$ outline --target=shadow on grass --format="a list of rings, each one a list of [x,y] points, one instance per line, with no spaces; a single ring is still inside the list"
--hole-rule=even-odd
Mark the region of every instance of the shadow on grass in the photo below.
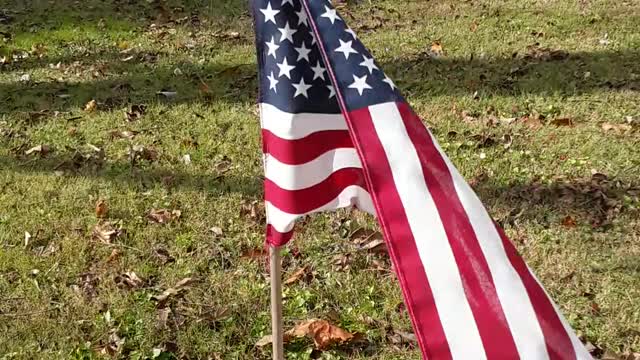
[[[550,183],[544,183],[533,180],[526,182],[515,182],[503,185],[494,184],[490,179],[480,179],[472,182],[477,193],[490,207],[506,205],[510,212],[497,220],[503,226],[518,226],[519,221],[533,221],[546,227],[557,225],[558,217],[570,216],[572,220],[590,225],[596,230],[606,231],[616,216],[629,211],[638,212],[640,192],[640,182],[626,179],[610,179],[601,174],[596,174],[590,179],[565,179]],[[204,192],[213,196],[219,196],[231,193],[239,193],[249,200],[257,200],[262,198],[263,186],[263,176],[253,176],[230,173],[217,173],[214,169],[209,173],[195,173],[142,161],[136,164],[125,161],[107,161],[103,159],[83,157],[76,153],[54,153],[46,156],[26,160],[22,155],[13,157],[0,157],[0,169],[15,173],[35,173],[52,174],[60,170],[63,177],[81,177],[96,178],[143,190],[159,186],[163,187],[170,191],[179,190]],[[576,224],[564,224],[571,227]]]
[[[70,66],[77,61],[83,63],[82,70],[96,73],[96,80],[75,82],[50,79],[28,82],[14,81],[0,84],[0,114],[48,109],[60,111],[80,108],[93,98],[106,109],[125,107],[129,104],[146,103],[156,100],[158,91],[170,91],[178,93],[169,104],[220,102],[227,103],[252,102],[256,99],[258,83],[256,66],[252,61],[242,65],[231,65],[206,63],[202,65],[189,62],[165,63],[159,64],[158,60],[169,55],[158,52],[153,53],[141,52],[122,55],[117,52],[92,54],[90,57],[39,59],[29,63],[14,65],[16,70],[31,66],[42,66],[59,62]],[[422,55],[396,62],[383,63],[381,67],[394,77],[408,99],[420,96],[469,96],[477,91],[488,96],[516,96],[525,94],[570,96],[607,91],[640,91],[640,51],[626,50],[617,52],[565,53],[557,57],[529,58],[462,59],[454,58],[432,59]],[[176,67],[180,69],[181,75],[175,76]],[[126,62],[122,61],[123,57],[131,58]]]
[[[181,190],[201,192],[216,196],[232,193],[241,193],[246,198],[252,200],[260,199],[262,195],[262,176],[244,176],[217,172],[213,170],[209,173],[196,173],[188,172],[183,169],[171,168],[143,161],[134,164],[126,161],[107,161],[98,157],[92,158],[76,152],[50,155],[26,160],[20,157],[0,157],[0,169],[12,173],[53,174],[57,172],[64,178],[82,177],[89,178],[97,178],[140,190],[150,189],[160,185],[170,191]],[[0,183],[0,191],[3,191],[2,187]]]

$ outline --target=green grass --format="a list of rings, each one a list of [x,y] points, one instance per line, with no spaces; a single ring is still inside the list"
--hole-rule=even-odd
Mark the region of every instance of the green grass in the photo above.
[[[249,210],[262,196],[259,127],[255,103],[257,83],[253,36],[245,0],[169,1],[164,8],[153,1],[10,1],[2,5],[10,19],[1,23],[0,56],[17,59],[0,66],[0,359],[98,359],[112,344],[119,357],[148,358],[159,348],[164,357],[227,359],[269,358],[269,349],[254,348],[255,342],[270,331],[269,294],[265,263],[242,255],[262,246],[264,226],[259,207],[255,218]],[[640,119],[640,6],[637,2],[608,0],[576,1],[415,1],[371,0],[343,6],[343,14],[429,125],[443,147],[517,245],[521,252],[582,338],[612,353],[640,352],[640,139],[637,123]],[[372,219],[343,212],[312,217],[301,227],[284,261],[287,275],[309,265],[314,277],[285,288],[285,326],[313,317],[328,319],[350,331],[364,334],[365,345],[332,349],[321,354],[324,359],[419,359],[419,352],[414,347],[394,344],[389,337],[391,330],[411,331],[399,289],[391,271],[374,271],[374,259],[391,268],[386,256],[357,251],[347,234],[361,227],[374,228]],[[187,276],[197,282],[167,304],[171,310],[166,324],[159,323],[157,305],[151,298]],[[94,226],[108,220],[125,231],[108,245],[92,237]],[[151,223],[145,215],[160,208],[181,210],[181,218],[165,225]],[[312,357],[312,343],[300,341],[288,346],[288,359]],[[135,144],[157,152],[157,156],[132,162],[130,151]],[[118,285],[123,273],[134,271],[143,282],[133,289]],[[148,106],[145,115],[128,123],[124,111],[139,103]],[[623,124],[635,120],[632,132],[603,132],[602,123]],[[100,197],[109,203],[108,219],[98,221],[93,208]],[[434,60],[425,53],[436,39],[442,43],[445,55]],[[499,120],[541,116],[540,127]],[[546,58],[529,46],[565,51],[559,58]],[[349,269],[339,269],[332,259],[351,253]],[[112,131],[137,131],[133,140],[112,137]],[[41,156],[24,152],[40,144],[51,150]],[[552,124],[557,118],[572,118],[572,128]],[[165,89],[178,92],[174,98],[164,99],[155,94]],[[84,112],[84,105],[96,99],[97,112]],[[592,172],[605,173],[608,179],[592,178]],[[213,227],[222,228],[222,236],[209,231]],[[191,164],[180,161],[188,153]],[[25,231],[32,236],[25,246]],[[108,260],[115,249],[120,255]],[[31,81],[19,81],[27,73]]]

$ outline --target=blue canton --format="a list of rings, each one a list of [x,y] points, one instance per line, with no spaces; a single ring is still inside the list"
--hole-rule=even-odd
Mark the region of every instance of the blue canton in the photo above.
[[[348,110],[353,110],[384,102],[400,102],[404,100],[397,90],[392,80],[387,77],[377,64],[370,53],[338,14],[329,1],[323,0],[306,0],[309,6],[310,16],[308,16],[300,0],[253,0],[260,82],[260,101],[271,104],[284,111],[292,113],[340,113],[335,89],[329,74],[330,69],[333,73]],[[320,53],[318,39],[325,50],[332,68],[328,69]],[[312,29],[314,22],[320,35],[320,40],[314,36]]]

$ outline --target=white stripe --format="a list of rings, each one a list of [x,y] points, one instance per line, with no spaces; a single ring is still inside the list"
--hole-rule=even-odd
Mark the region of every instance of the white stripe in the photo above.
[[[301,217],[308,214],[325,211],[334,210],[354,205],[359,209],[370,214],[375,214],[375,209],[369,193],[360,186],[353,185],[345,188],[335,199],[320,207],[304,214],[292,214],[284,212],[268,201],[265,203],[267,223],[272,225],[277,232],[284,233],[291,231],[296,220]]]
[[[471,309],[465,294],[457,265],[442,223],[433,199],[427,187],[418,154],[409,137],[398,109],[396,103],[386,103],[369,107],[375,129],[389,161],[395,184],[402,203],[423,264],[449,346],[454,359],[487,359]]]
[[[272,105],[265,103],[260,103],[262,128],[268,130],[280,138],[290,140],[303,138],[315,132],[329,130],[348,130],[347,124],[342,114],[325,114],[303,113],[295,114],[282,111]]]
[[[342,148],[327,152],[309,162],[299,165],[291,165],[283,163],[274,157],[268,154],[265,155],[266,160],[265,173],[266,178],[272,181],[281,188],[287,190],[296,190],[308,188],[321,182],[327,178],[334,172],[341,169],[350,168],[362,168],[357,152],[354,148]]]
[[[522,280],[509,260],[501,238],[491,218],[475,193],[438,145],[436,139],[431,135],[433,141],[447,165],[454,182],[456,191],[473,228],[491,273],[497,293],[519,354],[522,360],[549,360],[544,336],[532,304]]]

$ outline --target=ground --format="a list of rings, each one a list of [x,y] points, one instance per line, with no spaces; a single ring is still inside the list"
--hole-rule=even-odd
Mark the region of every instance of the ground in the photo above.
[[[263,248],[260,134],[256,108],[257,73],[251,21],[245,0],[136,1],[132,0],[5,0],[0,7],[0,359],[94,359],[103,358],[268,359],[271,350],[254,345],[270,331],[269,292]],[[494,217],[503,226],[579,335],[598,355],[640,352],[640,131],[640,4],[634,0],[552,0],[418,1],[364,0],[340,4],[341,12],[430,127],[447,153],[474,187]],[[358,341],[318,352],[310,340],[300,339],[286,346],[289,359],[419,359],[401,295],[385,252],[362,246],[364,230],[376,231],[373,219],[343,211],[306,219],[285,255],[285,318],[286,328],[309,318],[322,318],[360,337]]]

